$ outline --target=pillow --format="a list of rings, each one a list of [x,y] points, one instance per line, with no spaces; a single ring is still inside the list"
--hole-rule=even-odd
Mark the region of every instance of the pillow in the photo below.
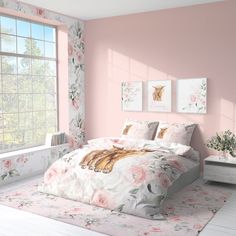
[[[196,124],[179,124],[173,123],[175,124],[160,123],[157,132],[155,140],[161,140],[167,142],[171,142],[178,143],[189,146],[191,141],[191,139],[194,129],[196,126]]]
[[[122,137],[125,137],[139,139],[145,139],[152,140],[154,139],[157,128],[159,122],[140,121],[131,120],[127,120],[124,125],[122,132]]]

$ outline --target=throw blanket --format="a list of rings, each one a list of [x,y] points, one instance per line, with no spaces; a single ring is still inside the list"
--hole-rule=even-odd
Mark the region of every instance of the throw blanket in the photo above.
[[[44,176],[44,183],[38,188],[42,192],[106,208],[151,219],[162,219],[161,210],[162,204],[166,197],[168,189],[179,176],[196,165],[193,161],[175,154],[175,152],[180,154],[180,148],[174,149],[172,144],[171,149],[157,146],[155,151],[154,145],[149,146],[148,150],[146,144],[123,143],[119,148],[113,146],[103,145],[99,142],[100,150],[94,149],[91,145],[87,148],[75,150],[53,163],[51,167],[47,170]],[[181,145],[181,150],[189,150],[189,148],[183,148]]]

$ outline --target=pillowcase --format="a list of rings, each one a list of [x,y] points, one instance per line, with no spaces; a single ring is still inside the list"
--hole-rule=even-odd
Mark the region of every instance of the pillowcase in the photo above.
[[[191,141],[191,139],[194,129],[196,126],[196,124],[181,124],[173,123],[175,124],[160,123],[157,132],[155,140],[161,140],[167,142],[171,142],[178,143],[189,146]]]
[[[122,132],[122,137],[125,137],[139,139],[145,139],[152,140],[154,139],[158,124],[160,123],[156,121],[155,122],[147,121],[141,121],[131,120],[127,120],[124,125]]]

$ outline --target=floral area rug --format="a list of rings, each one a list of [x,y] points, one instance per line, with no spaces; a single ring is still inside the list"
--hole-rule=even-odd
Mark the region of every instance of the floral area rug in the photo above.
[[[190,236],[197,235],[204,227],[214,215],[223,205],[232,193],[232,191],[219,186],[204,184],[202,180],[198,180],[188,186],[167,200],[164,205],[163,212],[166,218],[165,220],[150,220],[121,213],[113,212],[109,210],[54,196],[38,192],[37,187],[40,181],[34,182],[20,187],[14,191],[4,192],[0,192],[0,204],[26,211],[71,224],[91,230],[100,232],[109,235],[119,236],[124,234],[130,236],[150,236],[154,235],[167,236],[181,236],[186,235]]]

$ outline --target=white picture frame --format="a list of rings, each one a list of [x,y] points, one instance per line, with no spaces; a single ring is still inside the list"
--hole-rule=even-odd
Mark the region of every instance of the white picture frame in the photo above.
[[[177,80],[176,85],[176,108],[177,112],[183,113],[187,113],[206,114],[207,112],[207,78],[191,78],[189,79],[183,79]]]
[[[148,101],[147,107],[148,111],[157,112],[171,112],[172,98],[172,85],[171,80],[157,80],[153,81],[148,81],[147,84],[147,103]]]
[[[122,96],[121,94],[122,106],[122,110],[125,111],[142,111],[143,109],[143,102],[142,104],[143,96],[143,85],[142,81],[129,81],[125,82],[122,82],[121,86],[121,90]]]

